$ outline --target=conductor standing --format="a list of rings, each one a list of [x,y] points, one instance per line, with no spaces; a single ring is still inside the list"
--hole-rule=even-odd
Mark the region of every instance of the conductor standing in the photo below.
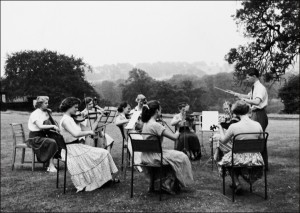
[[[250,68],[246,75],[246,81],[247,81],[253,84],[250,92],[247,94],[234,93],[234,95],[243,100],[247,103],[251,105],[251,109],[252,113],[251,115],[251,119],[260,123],[262,127],[263,131],[265,131],[265,130],[268,125],[268,119],[267,115],[266,110],[265,110],[268,104],[268,95],[267,91],[265,87],[259,80],[259,71],[255,68]],[[268,169],[268,161],[267,146],[265,150],[262,154],[266,167],[267,171]]]

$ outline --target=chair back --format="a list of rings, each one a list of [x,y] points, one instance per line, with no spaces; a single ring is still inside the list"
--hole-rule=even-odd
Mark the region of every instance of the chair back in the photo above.
[[[11,126],[13,138],[13,144],[14,146],[18,144],[25,144],[25,135],[23,127],[24,126],[20,123],[12,123],[10,124]]]
[[[158,153],[162,153],[162,148],[161,144],[160,137],[152,134],[146,133],[131,133],[127,134],[129,135],[131,141],[133,152],[143,152]]]
[[[232,153],[255,153],[262,152],[265,150],[268,136],[269,134],[266,132],[257,132],[253,133],[242,133],[238,134],[233,137],[233,142]],[[250,135],[257,135],[261,136],[257,139],[244,139],[240,140],[236,138],[238,137],[244,136],[248,136]]]
[[[120,130],[123,140],[125,140],[126,139],[123,125],[117,125],[117,126]]]

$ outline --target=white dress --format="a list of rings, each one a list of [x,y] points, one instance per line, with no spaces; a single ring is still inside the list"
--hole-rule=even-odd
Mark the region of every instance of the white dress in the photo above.
[[[100,148],[93,147],[79,143],[67,145],[67,163],[68,171],[70,172],[72,181],[76,188],[77,192],[83,190],[85,187],[85,191],[91,191],[100,187],[108,181],[112,179],[112,173],[116,173],[118,170],[114,162],[112,157],[108,151],[104,149]],[[66,144],[76,140],[69,132],[62,127],[62,123],[66,122],[72,126],[75,129],[79,131],[81,130],[79,126],[74,122],[73,118],[65,114],[60,121],[60,125],[61,133],[65,140]],[[62,157],[64,158],[65,154],[64,150],[62,150]]]

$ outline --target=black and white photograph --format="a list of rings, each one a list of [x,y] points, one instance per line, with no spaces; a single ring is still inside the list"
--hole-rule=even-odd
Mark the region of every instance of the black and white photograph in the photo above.
[[[1,1],[1,200],[1,212],[299,212],[299,167],[299,124],[300,102],[299,56],[300,50],[300,2],[295,0],[161,1]]]

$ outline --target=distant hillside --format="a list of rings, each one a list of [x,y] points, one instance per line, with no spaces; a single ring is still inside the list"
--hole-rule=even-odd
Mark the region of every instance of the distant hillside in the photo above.
[[[152,77],[158,80],[170,79],[173,75],[192,75],[196,76],[200,78],[207,74],[212,75],[210,74],[215,74],[221,72],[231,72],[232,70],[231,66],[224,64],[222,67],[216,64],[212,64],[208,65],[204,62],[187,63],[185,62],[158,62],[154,63],[139,63],[134,67],[141,69],[145,71]],[[107,65],[95,67],[93,73],[89,72],[86,72],[86,76],[88,81],[93,82],[101,82],[106,80],[113,81],[120,79],[128,79],[128,73],[134,66],[128,63],[119,63],[117,64]]]

